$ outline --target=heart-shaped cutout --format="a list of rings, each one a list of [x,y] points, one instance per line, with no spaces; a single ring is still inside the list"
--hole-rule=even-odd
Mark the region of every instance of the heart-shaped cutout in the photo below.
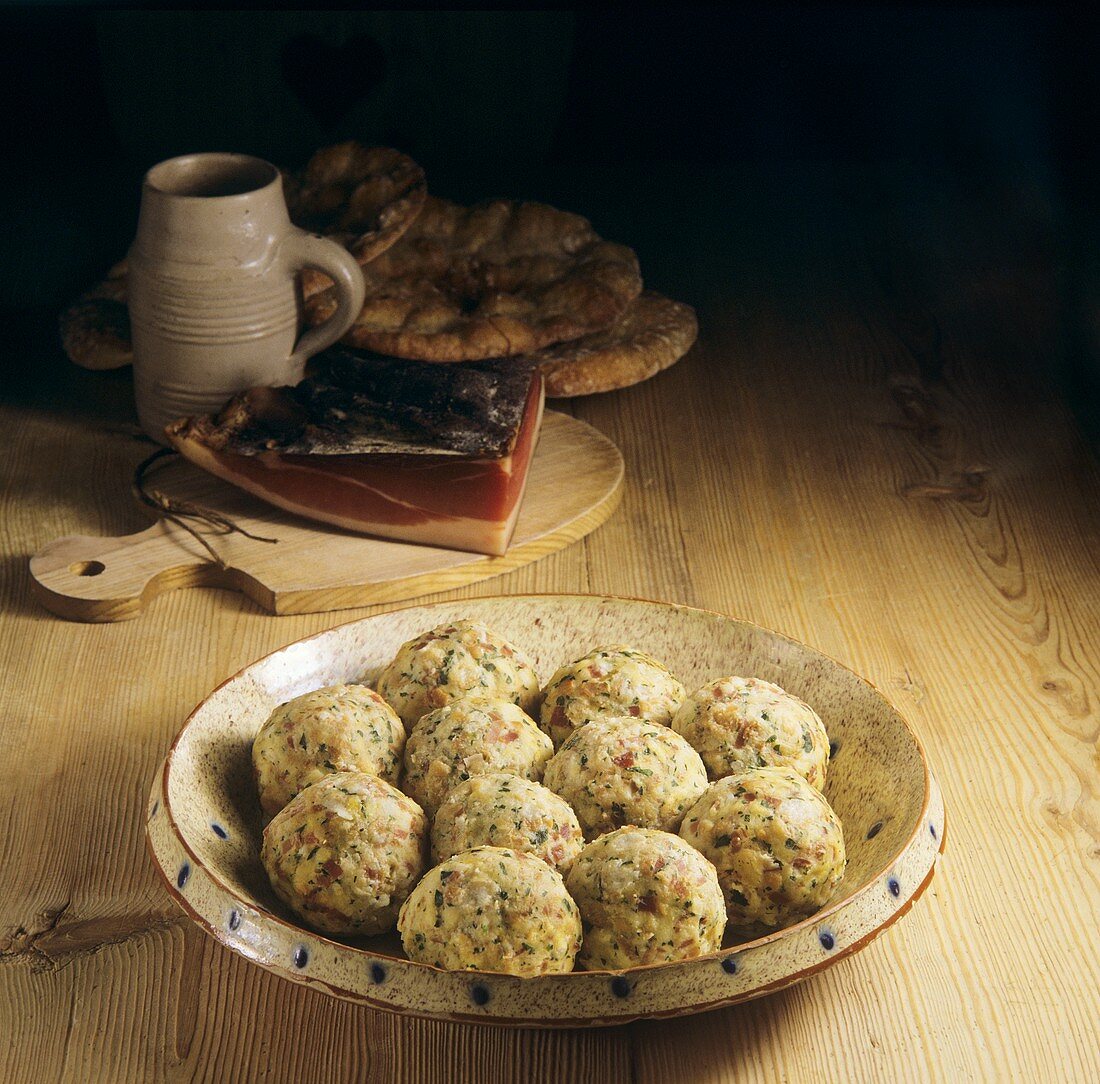
[[[296,36],[287,43],[281,54],[283,77],[305,108],[320,122],[328,126],[336,125],[361,101],[374,91],[385,79],[386,57],[382,46],[368,34],[356,34],[339,46],[330,45],[314,34],[307,33]]]

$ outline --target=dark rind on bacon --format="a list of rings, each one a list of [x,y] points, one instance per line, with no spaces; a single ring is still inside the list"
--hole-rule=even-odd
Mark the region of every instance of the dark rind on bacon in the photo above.
[[[273,451],[288,455],[410,454],[500,458],[510,453],[520,426],[535,366],[512,359],[493,359],[469,364],[438,364],[388,358],[341,345],[313,358],[307,378],[294,387],[254,388],[233,398],[217,417],[192,420],[191,432],[211,448],[253,456]]]

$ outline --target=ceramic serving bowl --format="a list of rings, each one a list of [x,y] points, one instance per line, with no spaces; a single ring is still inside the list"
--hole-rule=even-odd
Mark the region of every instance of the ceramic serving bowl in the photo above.
[[[487,598],[412,607],[358,620],[288,646],[252,664],[214,690],[192,713],[174,742],[153,787],[147,811],[148,845],[171,893],[186,913],[223,944],[284,977],[333,995],[389,1011],[462,1021],[529,1026],[589,1026],[704,1011],[776,991],[808,977],[864,946],[907,911],[929,882],[945,839],[943,802],[917,738],[882,694],[843,665],[787,637],[714,612],[644,601],[575,594]],[[561,664],[601,644],[628,643],[663,659],[690,689],[728,674],[756,675],[777,683],[814,706],[826,724],[834,749],[825,793],[843,822],[849,861],[844,879],[831,903],[805,921],[752,941],[728,941],[720,952],[687,961],[615,972],[597,971],[527,979],[481,972],[449,972],[406,960],[395,935],[353,942],[337,940],[301,927],[274,897],[259,860],[260,823],[249,752],[256,732],[276,704],[326,684],[375,677],[406,639],[458,617],[479,620],[530,652],[542,682]]]

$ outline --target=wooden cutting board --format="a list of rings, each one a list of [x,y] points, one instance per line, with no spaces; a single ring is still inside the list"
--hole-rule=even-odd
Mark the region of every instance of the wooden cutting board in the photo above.
[[[177,458],[149,474],[148,485],[174,498],[193,502],[223,513],[250,533],[279,540],[272,544],[199,526],[227,567],[221,569],[189,533],[163,519],[140,533],[116,538],[68,536],[48,544],[29,562],[36,595],[46,608],[65,618],[103,623],[137,617],[147,601],[165,591],[192,586],[218,586],[242,591],[268,611],[279,614],[313,612],[403,600],[458,587],[511,571],[574,543],[603,523],[618,505],[624,468],[621,453],[611,441],[586,424],[561,413],[547,411],[514,537],[506,556],[493,557],[372,538],[296,517],[266,504]]]

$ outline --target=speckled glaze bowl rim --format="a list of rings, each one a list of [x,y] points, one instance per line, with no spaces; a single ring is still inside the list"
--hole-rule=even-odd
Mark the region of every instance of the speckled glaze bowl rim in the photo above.
[[[476,606],[482,603],[545,599],[591,603],[629,603],[698,614],[724,621],[732,621],[813,653],[872,689],[897,716],[917,749],[923,773],[923,793],[920,812],[909,835],[881,866],[852,894],[834,902],[798,922],[750,940],[684,960],[668,961],[617,970],[589,969],[551,976],[515,976],[471,969],[457,972],[467,979],[508,980],[535,984],[548,978],[567,980],[601,976],[609,980],[710,962],[722,964],[727,958],[775,943],[818,925],[849,907],[886,876],[911,849],[922,829],[928,824],[934,784],[923,742],[893,703],[875,684],[842,662],[802,641],[744,618],[707,608],[634,596],[576,592],[526,592],[522,594],[498,594],[434,602],[415,601],[344,622],[287,643],[251,661],[214,687],[189,713],[172,742],[154,781],[172,833],[194,866],[202,869],[216,889],[248,911],[256,906],[231,888],[195,853],[177,823],[169,797],[169,774],[178,747],[196,714],[226,686],[285,650],[329,636],[339,630],[413,609]],[[934,860],[924,878],[891,916],[826,959],[735,998],[667,1012],[646,1012],[594,1023],[626,1023],[633,1019],[683,1015],[759,997],[786,987],[858,951],[908,912],[930,883],[937,867]],[[297,934],[304,934],[337,950],[408,965],[426,972],[454,977],[454,972],[389,952],[347,943],[264,910],[264,920]],[[147,824],[146,848],[171,897],[192,920],[232,951],[240,952],[240,947],[191,907],[157,856]],[[438,1020],[438,1013],[422,1012],[367,998],[357,992],[328,987],[330,993],[391,1012]],[[453,1018],[502,1026],[541,1026],[537,1019],[468,1016]],[[940,815],[940,827],[933,832],[939,857],[945,851],[947,830],[945,809]],[[543,1021],[542,1026],[585,1026],[583,1021]],[[292,981],[302,980],[278,967],[272,968]]]

